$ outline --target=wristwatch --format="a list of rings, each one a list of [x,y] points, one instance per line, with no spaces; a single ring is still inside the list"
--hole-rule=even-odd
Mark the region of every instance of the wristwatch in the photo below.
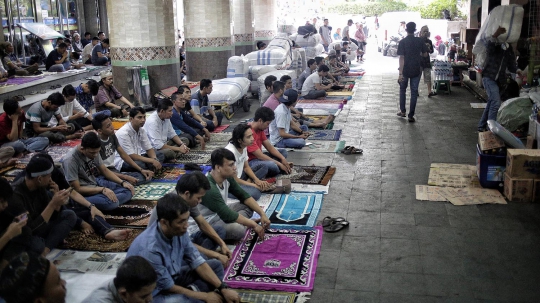
[[[93,208],[91,207],[95,207],[95,204],[91,203],[88,207],[89,211],[90,210]]]
[[[225,282],[221,282],[220,286],[216,289],[219,290],[220,292],[224,289],[229,289],[230,287]]]

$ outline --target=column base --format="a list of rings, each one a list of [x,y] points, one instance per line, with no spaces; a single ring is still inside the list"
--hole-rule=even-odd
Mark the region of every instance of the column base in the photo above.
[[[235,55],[238,56],[242,55],[243,54],[244,56],[256,50],[256,46],[252,45],[236,45],[235,48]]]
[[[188,68],[187,75],[188,80],[197,82],[203,79],[219,79],[226,78],[226,73],[228,60],[232,55],[233,50],[198,52],[200,51],[192,51],[186,50],[186,63]]]

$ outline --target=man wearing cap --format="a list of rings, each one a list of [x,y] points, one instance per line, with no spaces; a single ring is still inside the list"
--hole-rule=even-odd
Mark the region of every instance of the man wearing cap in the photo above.
[[[101,141],[95,132],[88,132],[82,139],[81,144],[70,150],[66,156],[62,164],[65,172],[66,179],[74,189],[87,199],[91,203],[100,210],[112,210],[132,199],[134,192],[134,188],[132,184],[125,180],[121,179],[107,168],[104,164],[99,153],[101,149]]]
[[[154,149],[163,153],[166,161],[174,160],[181,155],[189,152],[189,149],[185,143],[189,144],[189,140],[186,138],[180,138],[176,133],[172,126],[171,119],[173,112],[173,104],[171,100],[168,99],[158,100],[157,108],[148,118],[143,127],[146,131],[151,144]]]
[[[96,113],[107,109],[111,111],[111,118],[127,117],[129,109],[135,106],[125,98],[113,85],[113,73],[109,70],[105,70],[100,73],[101,80],[99,89],[97,94],[94,98]],[[117,100],[121,102],[125,105],[121,106],[116,104]]]
[[[48,138],[50,143],[60,143],[67,140],[81,138],[82,134],[76,130],[73,124],[68,125],[63,119],[59,108],[65,104],[64,96],[60,93],[57,92],[52,94],[45,100],[33,104],[28,110],[25,115],[25,129],[28,137],[38,136]],[[49,127],[52,116],[56,117],[57,125],[53,127]]]
[[[0,296],[8,303],[35,302],[50,302],[61,303],[65,302],[66,292],[66,281],[62,279],[59,272],[54,263],[48,260],[44,257],[36,254],[23,252],[13,259],[12,259],[6,268],[0,273]]]
[[[298,98],[298,93],[292,89],[288,89],[279,100],[281,104],[275,109],[275,119],[269,124],[270,140],[273,145],[279,148],[301,148],[305,146],[305,140],[308,136],[307,131],[308,129],[306,125],[301,125],[298,130],[291,129],[292,116],[291,109],[295,105]]]
[[[25,168],[26,172],[26,176],[18,180],[13,183],[14,192],[11,202],[13,208],[12,213],[17,214],[28,213],[28,221],[27,226],[32,230],[32,235],[42,239],[42,241],[36,241],[36,245],[44,245],[42,255],[46,255],[63,241],[76,224],[77,217],[74,212],[63,207],[68,201],[70,190],[59,190],[57,184],[52,181],[51,177],[53,170],[53,164],[48,160],[42,157],[33,157]],[[49,190],[54,193],[51,198]]]
[[[400,86],[400,111],[396,114],[400,117],[406,117],[406,92],[409,82],[411,86],[410,109],[408,116],[408,122],[416,122],[414,117],[418,94],[418,88],[422,72],[422,63],[423,57],[428,57],[427,48],[422,38],[413,36],[416,29],[416,24],[413,22],[409,22],[406,26],[407,36],[399,42],[397,53],[399,56],[399,75],[398,82]]]

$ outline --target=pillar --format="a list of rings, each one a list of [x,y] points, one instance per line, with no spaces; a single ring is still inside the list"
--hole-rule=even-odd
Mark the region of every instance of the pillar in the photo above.
[[[231,7],[231,2],[224,0],[184,0],[184,21],[187,73],[187,77],[189,81],[199,81],[204,78],[213,79],[226,78],[226,73],[228,59],[234,54],[232,42]]]
[[[98,16],[98,8],[97,1],[92,0],[90,1],[82,1],[83,5],[83,12],[85,23],[85,31],[80,34],[82,35],[86,31],[90,32],[93,36],[97,36],[97,34],[100,30],[99,24],[97,16]]]
[[[271,40],[276,36],[277,32],[277,18],[276,14],[277,8],[276,0],[257,0],[253,2],[254,28],[255,41],[260,41],[267,42]]]
[[[233,0],[233,27],[234,39],[235,55],[239,56],[239,55],[243,54],[245,55],[253,51],[254,47],[254,32],[252,8],[253,0]]]
[[[109,37],[109,20],[107,11],[107,7],[106,0],[98,0],[98,7],[99,23],[100,31],[102,31],[107,35],[105,36]]]
[[[176,9],[173,0],[107,0],[107,14],[109,18],[109,37],[111,45],[110,51],[115,85],[123,95],[128,96],[126,68],[140,65],[148,67],[148,72],[151,95],[167,87],[180,85],[180,72],[179,51],[177,45],[176,25],[174,21],[174,13]]]
[[[469,0],[468,3],[468,7],[467,28],[471,29],[475,29],[479,28],[479,24],[480,22],[478,14],[479,8],[481,8],[482,4],[482,0]]]

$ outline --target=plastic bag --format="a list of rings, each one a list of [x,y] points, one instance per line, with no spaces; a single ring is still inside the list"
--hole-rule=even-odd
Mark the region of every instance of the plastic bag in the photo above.
[[[233,56],[228,59],[227,72],[227,78],[240,77],[246,77],[247,79],[249,72],[249,64],[247,58],[246,59],[243,55],[241,56]]]
[[[234,78],[229,78],[217,80],[212,81],[213,87],[212,93],[208,95],[209,100],[209,104],[224,103],[232,104],[237,101],[245,95],[249,91],[250,80],[246,78],[242,77],[236,77]]]
[[[522,124],[528,123],[530,115],[532,111],[533,102],[528,98],[517,97],[517,98],[509,99],[502,104],[498,111],[497,116],[497,121],[510,132],[517,130]]]

